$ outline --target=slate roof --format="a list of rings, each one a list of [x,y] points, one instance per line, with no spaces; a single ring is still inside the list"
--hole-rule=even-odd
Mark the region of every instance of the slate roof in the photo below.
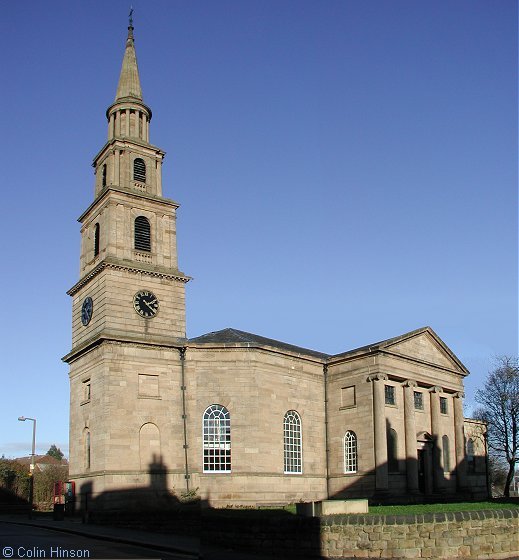
[[[324,360],[328,359],[330,356],[324,353],[311,350],[286,343],[251,333],[231,328],[227,328],[222,330],[208,333],[191,339],[187,342],[198,344],[225,344],[229,345],[242,344],[248,345],[254,347],[268,346],[293,353],[300,354]]]
[[[266,346],[276,348],[280,350],[311,357],[330,362],[337,359],[342,359],[351,356],[384,349],[389,347],[403,340],[408,339],[425,332],[429,333],[461,369],[467,375],[468,371],[465,367],[455,355],[430,327],[426,326],[404,334],[367,345],[336,354],[332,355],[300,347],[251,333],[232,328],[228,328],[218,331],[208,333],[188,340],[188,343],[203,344],[218,344],[232,346],[245,345],[253,347],[262,347]]]

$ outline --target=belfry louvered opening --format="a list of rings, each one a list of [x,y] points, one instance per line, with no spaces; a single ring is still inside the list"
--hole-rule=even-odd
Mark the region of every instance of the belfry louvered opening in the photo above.
[[[100,228],[99,223],[96,223],[94,227],[94,257],[96,257],[99,255],[100,237]]]
[[[135,219],[135,250],[151,252],[151,231],[150,224],[147,218],[143,216],[140,216]]]
[[[135,158],[133,166],[133,170],[134,180],[145,183],[146,181],[146,166],[144,160],[140,158]]]

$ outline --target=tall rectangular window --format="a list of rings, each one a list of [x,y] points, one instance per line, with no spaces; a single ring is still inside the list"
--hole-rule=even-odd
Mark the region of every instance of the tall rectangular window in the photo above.
[[[302,448],[301,419],[298,413],[294,410],[290,410],[285,415],[283,424],[284,432],[284,474],[302,474]]]
[[[231,438],[230,415],[229,411],[223,406],[217,404],[213,404],[205,410],[203,417],[203,472],[214,472],[227,473],[231,472]]]
[[[347,431],[344,437],[344,473],[357,473],[357,439],[356,434],[352,431]]]
[[[440,397],[440,412],[443,414],[447,414],[448,412],[447,402],[447,398],[443,397]]]
[[[390,405],[395,405],[396,403],[395,390],[395,386],[385,385],[385,404]]]
[[[417,410],[422,410],[424,409],[423,398],[423,393],[415,391],[414,394],[414,408]]]

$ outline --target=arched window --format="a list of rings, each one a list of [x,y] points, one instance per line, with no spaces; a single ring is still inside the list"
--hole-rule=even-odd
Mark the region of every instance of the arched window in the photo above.
[[[356,434],[352,431],[347,431],[344,437],[344,473],[357,473],[357,438]]]
[[[299,414],[295,410],[290,410],[285,414],[283,422],[284,434],[284,474],[295,474],[302,473],[302,444],[301,421]]]
[[[390,472],[399,472],[398,453],[398,447],[397,434],[394,429],[389,428],[387,431],[387,448],[388,470]]]
[[[100,228],[99,223],[96,223],[94,227],[94,257],[97,257],[99,254],[100,234]]]
[[[146,166],[144,160],[140,158],[135,158],[133,165],[133,174],[134,180],[145,183],[146,181]]]
[[[449,440],[448,436],[444,435],[442,438],[442,444],[443,464],[444,472],[448,472],[451,470],[450,465],[450,459]]]
[[[137,250],[151,252],[151,233],[150,222],[146,217],[142,216],[138,216],[135,220],[135,249]]]
[[[85,428],[83,433],[84,453],[84,465],[86,470],[90,469],[91,463],[91,440],[89,428]]]
[[[102,171],[102,186],[103,188],[106,187],[107,181],[107,165],[105,164],[103,164]]]
[[[203,415],[203,472],[231,472],[231,446],[230,413],[226,408],[217,404],[213,404],[206,409]]]
[[[468,472],[470,473],[474,473],[475,471],[475,453],[474,442],[470,437],[467,441],[466,448],[466,455],[468,468]]]

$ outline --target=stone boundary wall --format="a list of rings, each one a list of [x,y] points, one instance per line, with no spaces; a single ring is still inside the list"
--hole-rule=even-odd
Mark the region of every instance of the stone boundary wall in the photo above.
[[[202,515],[201,541],[218,543],[234,547],[259,551],[278,557],[284,556],[334,558],[419,558],[440,559],[463,558],[482,560],[493,560],[519,558],[519,509],[491,510],[397,516],[369,515],[332,515],[319,518],[304,518],[296,516],[257,518],[244,515]]]
[[[513,510],[491,510],[428,514],[404,516],[369,516],[361,515],[339,516],[329,516],[321,518],[321,530],[322,556],[329,558],[347,556],[355,558],[428,558],[432,559],[453,558],[488,559],[494,560],[517,557],[519,553],[519,509]]]

